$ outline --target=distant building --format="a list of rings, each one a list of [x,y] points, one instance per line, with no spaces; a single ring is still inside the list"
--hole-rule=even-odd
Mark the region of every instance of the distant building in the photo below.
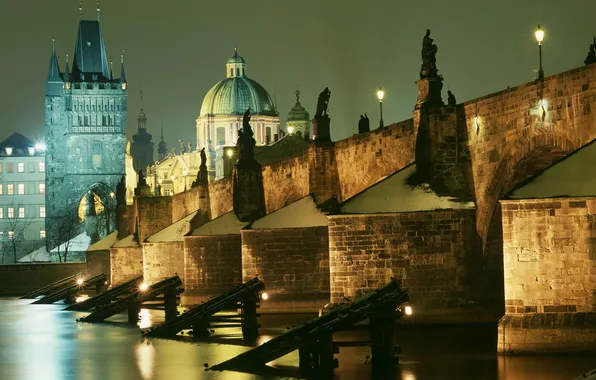
[[[291,134],[295,134],[308,140],[310,133],[310,116],[309,114],[299,101],[300,90],[296,90],[296,102],[294,106],[290,111],[286,120],[286,129],[287,133]]]
[[[35,143],[19,133],[15,133],[0,143],[0,264],[13,263],[24,255],[44,244],[46,234],[44,221],[46,216],[45,195],[46,191],[45,178],[45,148],[43,144]]]
[[[236,53],[226,63],[226,78],[215,85],[209,90],[203,101],[199,116],[196,121],[197,135],[197,151],[205,146],[207,153],[209,177],[214,178],[216,168],[215,159],[217,150],[235,144],[238,137],[238,131],[242,126],[242,117],[246,110],[250,108],[252,117],[251,124],[257,146],[268,145],[278,140],[281,136],[279,116],[274,103],[268,92],[257,82],[247,77],[245,60]]]
[[[137,133],[133,134],[133,141],[130,150],[133,160],[133,166],[136,172],[140,170],[146,171],[147,167],[154,163],[153,154],[154,143],[151,141],[152,135],[148,133],[146,128],[147,118],[142,105],[137,119],[138,125]],[[142,101],[142,93],[141,95],[141,103]]]
[[[78,29],[73,62],[71,71],[67,57],[64,71],[60,71],[55,46],[52,51],[46,83],[45,110],[46,166],[46,199],[47,209],[46,228],[48,236],[48,251],[72,237],[68,236],[61,237],[60,223],[78,212],[81,221],[87,216],[101,213],[101,207],[94,210],[87,205],[87,214],[81,215],[85,199],[93,199],[107,206],[114,203],[112,195],[125,172],[125,150],[126,140],[124,130],[127,107],[127,84],[122,56],[121,61],[120,78],[114,78],[112,66],[108,61],[100,21],[81,20]],[[115,225],[115,211],[109,214],[104,213],[105,218],[111,219],[110,223],[97,223],[102,230],[100,237],[106,234],[105,227],[112,229]]]

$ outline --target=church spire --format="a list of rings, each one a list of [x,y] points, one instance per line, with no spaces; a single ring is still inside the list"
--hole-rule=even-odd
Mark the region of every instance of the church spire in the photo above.
[[[113,60],[111,57],[110,62],[110,78],[109,78],[111,82],[114,79],[113,74]]]
[[[121,57],[121,66],[120,77],[120,81],[121,83],[125,83],[127,82],[126,79],[124,67],[124,55],[122,52]]]
[[[145,130],[146,128],[146,122],[147,120],[143,105],[143,92],[142,87],[140,91],[141,106],[139,114],[137,118],[138,124],[138,130]]]
[[[66,82],[70,82],[70,77],[69,60],[69,56],[70,55],[66,54],[66,65],[64,75],[64,81]]]
[[[60,73],[58,63],[58,61],[55,48],[55,40],[53,37],[52,42],[52,51],[48,74],[47,78],[47,82],[62,82],[61,78],[60,77]]]
[[[163,120],[162,118],[161,127],[161,140],[158,145],[158,160],[161,160],[165,158],[167,153],[167,145],[165,141],[164,142],[163,129]]]
[[[100,3],[101,2],[97,1],[97,21],[100,21]]]

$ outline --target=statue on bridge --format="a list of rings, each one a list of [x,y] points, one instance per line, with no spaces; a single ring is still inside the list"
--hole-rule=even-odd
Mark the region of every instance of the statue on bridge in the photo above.
[[[362,115],[360,115],[360,119],[358,125],[358,133],[362,133],[369,132],[370,130],[369,118],[368,117],[365,112],[364,116]]]
[[[449,90],[448,91],[448,105],[451,107],[453,107],[457,105],[456,99],[453,93]]]
[[[239,161],[250,160],[254,160],[254,147],[256,143],[255,139],[253,138],[254,134],[251,127],[250,122],[251,117],[250,108],[245,111],[243,118],[242,130],[238,130],[237,148],[239,159]]]
[[[594,37],[594,41],[593,44],[591,44],[588,54],[585,60],[584,61],[585,65],[589,65],[595,63],[596,63],[596,37]]]
[[[329,99],[330,101],[330,91],[327,86],[320,94],[318,98],[317,107],[316,112],[314,118],[316,119],[320,119],[327,116],[328,118],[328,112],[327,114]]]
[[[436,54],[438,50],[437,45],[433,43],[434,40],[430,36],[430,29],[427,29],[426,33],[423,39],[421,57],[422,55],[422,64],[420,74],[420,79],[431,77],[438,77],[438,71],[436,67]]]
[[[117,185],[116,190],[116,202],[118,206],[126,206],[126,180],[125,176],[122,176],[120,181]]]

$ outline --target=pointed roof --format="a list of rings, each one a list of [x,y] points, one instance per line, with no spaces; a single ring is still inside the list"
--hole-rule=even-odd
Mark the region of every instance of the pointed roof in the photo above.
[[[57,55],[56,56],[55,44],[53,40],[51,59],[50,60],[49,69],[47,77],[47,82],[62,82],[62,78],[61,78],[59,69]]]
[[[70,80],[70,71],[69,66],[68,53],[66,56],[66,62],[65,71],[63,77],[65,82],[69,82]]]
[[[185,234],[189,232],[191,225],[191,221],[199,211],[197,210],[177,221],[165,228],[148,237],[145,242],[155,243],[182,242]]]
[[[240,230],[247,226],[250,223],[239,221],[234,212],[231,211],[216,218],[189,232],[186,236],[203,236],[226,235],[240,235]]]
[[[5,147],[12,147],[14,151],[12,155],[15,156],[21,155],[28,154],[28,148],[35,146],[35,143],[26,137],[19,133],[15,132],[5,139],[4,141],[0,142],[0,155],[5,155]]]
[[[121,63],[120,78],[120,82],[122,83],[126,83],[126,79],[124,65],[124,56],[122,53],[121,58]]]
[[[115,231],[110,234],[92,245],[87,249],[87,252],[94,252],[98,251],[109,250],[114,244],[117,240],[117,235],[118,233],[119,232]]]
[[[73,67],[73,75],[78,74],[97,74],[102,76],[104,80],[109,80],[109,67],[101,27],[99,21],[81,20],[79,26],[75,48]]]

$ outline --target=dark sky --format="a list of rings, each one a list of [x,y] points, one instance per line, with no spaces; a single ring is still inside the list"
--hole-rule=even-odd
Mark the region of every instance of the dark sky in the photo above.
[[[140,100],[139,89],[142,84],[149,131],[158,142],[160,119],[164,119],[169,148],[179,139],[195,143],[195,123],[204,95],[217,82],[225,77],[225,62],[233,53],[235,45],[247,62],[247,75],[262,84],[272,95],[277,90],[277,102],[283,122],[294,101],[294,90],[300,89],[302,102],[312,116],[319,92],[327,85],[332,91],[330,106],[332,138],[336,140],[347,137],[357,130],[358,115],[367,111],[373,127],[378,124],[378,105],[374,92],[381,85],[385,88],[384,117],[386,124],[410,118],[416,101],[421,41],[426,28],[430,28],[438,48],[437,65],[445,79],[444,96],[449,87],[460,102],[532,80],[538,65],[538,49],[532,33],[539,22],[547,32],[543,48],[545,74],[549,75],[582,65],[596,29],[596,1],[580,0],[483,0],[368,0],[252,0],[199,1],[183,0],[103,0],[101,18],[108,55],[117,61],[122,49],[126,50],[126,71],[130,91],[126,133],[129,137],[135,132]],[[0,140],[17,130],[34,139],[43,139],[44,86],[54,32],[61,63],[67,53],[72,57],[79,18],[77,0],[1,1],[0,6],[0,34],[2,85],[0,92]],[[95,1],[86,0],[83,18],[96,19]]]

